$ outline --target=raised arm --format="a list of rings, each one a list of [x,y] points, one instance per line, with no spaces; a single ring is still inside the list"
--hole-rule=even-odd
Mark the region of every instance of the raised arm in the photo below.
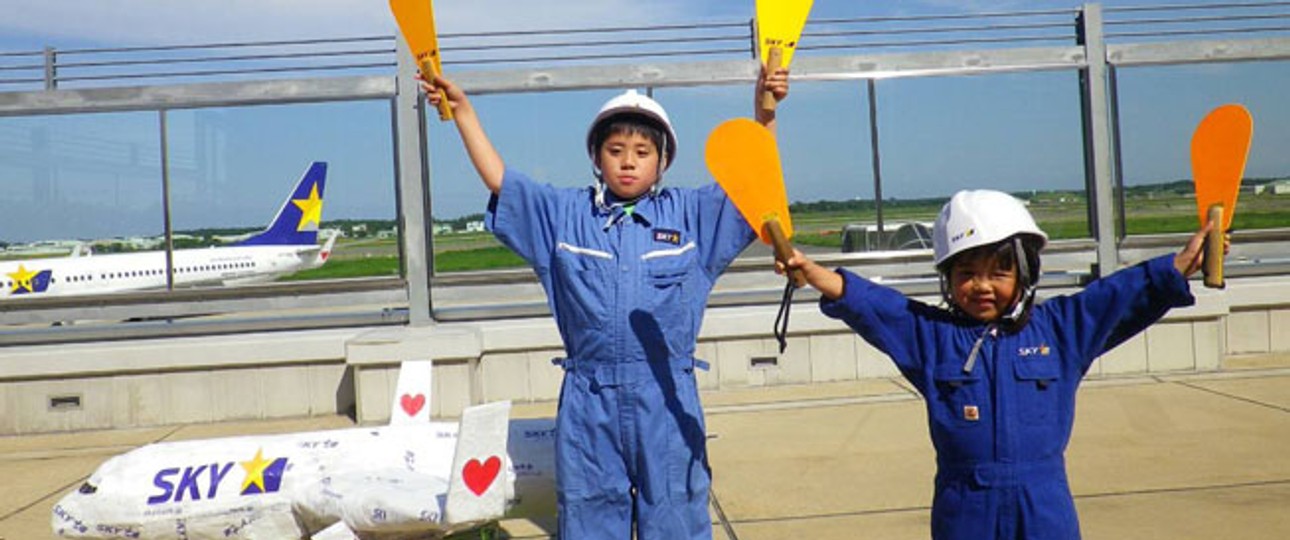
[[[1105,353],[1145,330],[1165,315],[1174,306],[1160,302],[1148,295],[1135,295],[1129,303],[1129,312],[1112,332],[1100,354]],[[1173,257],[1173,266],[1184,278],[1188,278],[1200,270],[1204,260],[1205,252],[1204,245],[1206,237],[1214,224],[1207,224],[1194,234],[1179,252]],[[1223,253],[1226,254],[1230,248],[1230,236],[1224,235]]]
[[[794,248],[792,257],[788,260],[787,268],[800,269],[803,273],[807,282],[829,300],[836,300],[842,297],[845,291],[843,278],[837,273],[818,264],[798,250]],[[777,261],[776,266],[777,273],[783,274],[785,270],[785,265]]]
[[[495,195],[500,192],[505,169],[503,160],[488,138],[477,115],[464,91],[444,76],[435,76],[432,81],[425,81],[419,74],[418,78],[430,104],[437,107],[441,97],[439,90],[443,90],[454,113],[454,120],[465,148],[476,170],[486,187]]]
[[[776,109],[768,110],[762,107],[761,98],[765,92],[771,92],[777,103],[782,102],[788,96],[788,68],[779,68],[768,74],[763,66],[759,74],[758,80],[755,86],[754,103],[755,119],[773,133],[776,129]]]

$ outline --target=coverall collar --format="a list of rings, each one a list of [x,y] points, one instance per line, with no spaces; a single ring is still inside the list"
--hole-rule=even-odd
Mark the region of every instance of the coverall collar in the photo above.
[[[657,214],[656,193],[650,192],[628,203],[618,202],[610,202],[614,196],[606,192],[608,205],[595,205],[595,213],[606,218],[601,229],[607,230],[620,221],[629,217],[649,227],[654,223]],[[633,207],[629,213],[625,207],[629,205]]]

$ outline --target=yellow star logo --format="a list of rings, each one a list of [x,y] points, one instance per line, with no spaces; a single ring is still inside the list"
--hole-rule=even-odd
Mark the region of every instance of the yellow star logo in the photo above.
[[[297,231],[306,230],[309,223],[313,223],[316,229],[320,225],[322,206],[322,200],[318,194],[317,183],[312,186],[310,195],[308,199],[293,199],[292,201],[301,211],[302,215],[297,227]]]
[[[37,272],[27,270],[24,265],[20,264],[17,271],[7,274],[13,281],[10,293],[17,292],[20,288],[24,289],[28,292],[35,292],[31,281],[37,274]]]
[[[262,449],[258,449],[255,456],[251,461],[240,462],[241,466],[247,473],[242,485],[241,490],[244,494],[248,487],[252,485],[258,486],[260,494],[266,491],[263,475],[266,469],[273,461],[264,459],[262,455]]]

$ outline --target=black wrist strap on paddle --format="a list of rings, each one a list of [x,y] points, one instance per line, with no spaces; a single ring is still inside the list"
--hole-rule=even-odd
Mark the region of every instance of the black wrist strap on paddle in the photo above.
[[[787,281],[774,326],[774,333],[779,345],[779,352],[782,353],[785,351],[787,344],[786,338],[793,294],[796,289],[794,285],[792,277],[786,274]]]

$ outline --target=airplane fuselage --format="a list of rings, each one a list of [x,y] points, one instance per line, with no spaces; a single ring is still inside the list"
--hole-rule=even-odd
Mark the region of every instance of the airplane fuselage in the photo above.
[[[138,253],[112,254],[75,257],[32,259],[0,262],[0,299],[44,297],[163,289],[167,287],[167,262],[164,250]],[[174,287],[214,285],[247,284],[270,281],[277,276],[317,266],[319,246],[266,246],[240,246],[177,250],[173,251],[172,274]]]
[[[174,250],[169,265],[165,250],[130,253],[0,261],[0,300],[163,289],[170,285],[177,287],[245,284],[270,281],[277,276],[319,266],[325,262],[336,239],[335,231],[324,246],[317,245],[318,231],[321,221],[326,172],[326,162],[314,162],[307,169],[264,230],[231,246]]]
[[[442,521],[442,498],[447,489],[458,432],[457,423],[435,422],[431,424],[358,428],[317,432],[152,444],[113,458],[103,464],[78,491],[66,495],[52,510],[55,535],[80,538],[304,538],[339,520],[336,511],[363,499],[362,486],[385,482],[406,484],[422,508],[417,519],[430,524]],[[522,515],[554,511],[554,423],[549,420],[514,420],[510,426],[509,466],[497,472],[498,480],[511,484],[513,510]],[[375,506],[366,511],[378,520],[383,508]]]

